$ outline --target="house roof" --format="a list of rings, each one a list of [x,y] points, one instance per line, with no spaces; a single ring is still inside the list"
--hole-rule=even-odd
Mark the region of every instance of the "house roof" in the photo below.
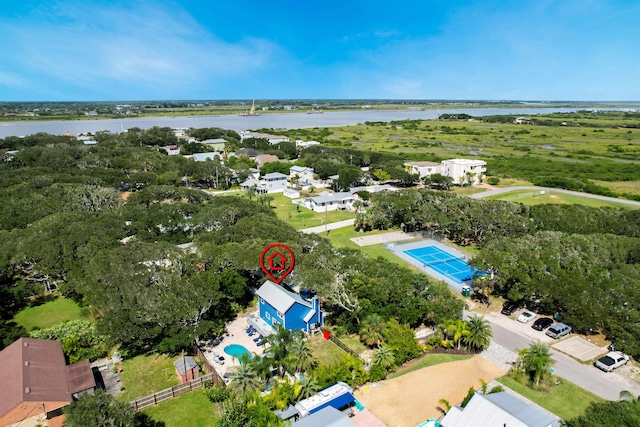
[[[296,303],[297,303],[309,308],[313,308],[311,302],[305,300],[295,293],[291,292],[269,280],[268,280],[256,291],[257,295],[264,299],[268,304],[272,306],[278,311],[284,314]]]
[[[261,165],[266,163],[275,162],[280,162],[280,160],[276,155],[268,154],[260,154],[256,156],[256,161]]]
[[[274,412],[277,416],[283,420],[287,420],[294,417],[295,415],[299,415],[299,411],[293,405],[289,405],[288,407],[282,410],[275,410]]]
[[[434,162],[426,161],[416,161],[414,162],[406,162],[403,164],[419,167],[438,166],[439,166],[442,164]]]
[[[267,179],[282,178],[287,179],[288,177],[287,175],[277,172],[273,172],[271,173],[265,174],[263,178]]]
[[[263,153],[250,148],[243,148],[239,150],[236,153],[237,156],[244,155],[250,157],[255,157]]]
[[[290,173],[295,172],[303,172],[307,171],[314,172],[314,170],[313,168],[300,166],[295,165],[290,168]]]
[[[349,192],[341,192],[337,193],[322,194],[318,196],[307,199],[312,201],[316,204],[321,204],[334,201],[341,201],[347,199],[354,199],[354,196]]]
[[[297,422],[291,425],[295,427],[355,427],[355,424],[350,419],[348,415],[330,406],[322,409],[315,413],[301,419]]]
[[[224,139],[220,138],[215,138],[217,139],[208,139],[200,142],[203,144],[215,144],[224,143],[228,142]]]
[[[198,365],[192,356],[184,356],[174,361],[174,365],[180,375],[184,375],[187,370],[190,371],[199,366]],[[186,371],[185,370],[186,367]]]
[[[447,160],[443,160],[442,163],[445,164],[449,164],[468,165],[486,165],[486,162],[482,160],[468,159],[451,159]]]
[[[61,343],[57,341],[26,338],[21,338],[0,352],[0,418],[8,413],[23,402],[71,402],[72,394],[96,386],[88,361],[82,361],[67,367]]]
[[[559,425],[556,418],[552,415],[535,406],[530,405],[506,392],[500,392],[487,395],[476,393],[465,408],[452,408],[441,421],[442,425],[448,427],[463,427],[471,425],[506,425],[512,427],[546,427]]]
[[[210,159],[212,160],[216,157],[222,157],[220,153],[218,152],[206,152],[202,153],[195,153],[190,157],[196,161],[207,161],[205,160]]]

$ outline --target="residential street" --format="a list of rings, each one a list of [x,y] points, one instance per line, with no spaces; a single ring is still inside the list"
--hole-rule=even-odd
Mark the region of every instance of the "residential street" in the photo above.
[[[480,193],[472,194],[470,197],[475,199],[488,197],[505,193],[516,191],[543,191],[567,194],[577,196],[590,198],[610,202],[618,203],[636,207],[640,207],[640,202],[603,196],[592,194],[561,189],[556,188],[552,188],[532,186],[513,186],[515,187],[498,188]]]
[[[625,390],[631,391],[635,395],[640,395],[640,384],[617,373],[605,373],[591,365],[582,364],[566,355],[551,348],[552,355],[556,361],[555,368],[555,374],[568,380],[608,400],[618,400],[620,391]],[[526,348],[535,340],[516,331],[520,324],[512,319],[506,319],[514,324],[506,328],[509,322],[497,321],[490,316],[484,316],[491,324],[493,332],[493,341],[510,350]],[[538,332],[542,341],[547,338],[542,332]]]
[[[303,229],[299,231],[309,234],[314,233],[322,233],[327,230],[331,230],[351,226],[355,223],[355,218],[346,220],[330,223],[324,225]]]

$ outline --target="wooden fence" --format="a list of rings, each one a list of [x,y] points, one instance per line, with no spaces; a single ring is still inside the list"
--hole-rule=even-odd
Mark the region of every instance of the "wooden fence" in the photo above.
[[[334,343],[341,349],[347,353],[357,358],[359,357],[357,353],[356,353],[345,345],[344,343],[337,338],[332,335],[334,334],[329,334],[329,339]],[[322,328],[323,332],[326,330]]]
[[[194,345],[194,351],[196,355],[202,362],[203,369],[206,374],[193,380],[172,387],[135,400],[131,402],[131,406],[137,411],[149,407],[153,406],[159,403],[179,396],[186,393],[203,387],[205,382],[209,381],[213,382],[216,386],[226,387],[225,383],[213,366],[209,363],[202,351],[197,345]]]
[[[137,411],[149,407],[153,406],[159,403],[179,396],[186,393],[203,387],[206,381],[214,381],[214,377],[216,374],[211,373],[197,378],[191,381],[183,383],[141,398],[135,400],[131,402],[131,406]]]

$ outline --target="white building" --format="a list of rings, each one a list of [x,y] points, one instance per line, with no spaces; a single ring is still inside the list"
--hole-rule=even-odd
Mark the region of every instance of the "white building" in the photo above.
[[[406,171],[412,174],[417,174],[421,178],[435,174],[442,174],[442,164],[434,162],[424,161],[416,161],[414,162],[405,162],[404,165]]]
[[[290,169],[289,178],[296,180],[298,185],[309,185],[313,181],[314,177],[314,169],[312,168],[300,166],[292,166]]]
[[[217,152],[206,152],[204,153],[195,153],[191,155],[187,155],[183,157],[189,158],[193,158],[192,159],[199,162],[203,162],[209,160],[213,161],[217,156],[220,160],[222,157],[221,153]]]
[[[288,142],[290,141],[289,137],[281,135],[274,135],[263,133],[244,131],[240,131],[239,134],[242,140],[250,138],[262,138],[266,139],[269,143],[273,145],[282,142]]]
[[[253,189],[258,194],[281,192],[287,188],[287,176],[278,172],[274,172],[265,175],[262,179],[258,180],[253,177],[248,178],[247,180],[240,184],[241,188],[245,190]]]
[[[286,197],[293,199],[301,198],[300,197],[300,191],[297,190],[292,188],[285,188],[283,191],[283,195]]]
[[[447,176],[451,177],[456,184],[463,184],[468,183],[472,185],[481,183],[482,180],[486,171],[486,162],[481,160],[460,159],[442,160],[442,170],[441,174]]]
[[[308,148],[312,146],[319,145],[320,143],[316,141],[310,141],[296,140],[296,148],[299,149],[303,149]]]
[[[321,212],[337,210],[353,210],[353,203],[356,197],[349,192],[343,192],[335,193],[323,192],[318,196],[305,199],[302,204],[306,207],[316,212]]]

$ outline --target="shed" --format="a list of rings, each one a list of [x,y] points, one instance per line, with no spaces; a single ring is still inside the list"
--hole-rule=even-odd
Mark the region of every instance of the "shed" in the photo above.
[[[184,356],[173,362],[176,369],[176,375],[178,376],[180,383],[184,383],[188,381],[192,380],[199,376],[200,369],[198,365],[192,356]]]

